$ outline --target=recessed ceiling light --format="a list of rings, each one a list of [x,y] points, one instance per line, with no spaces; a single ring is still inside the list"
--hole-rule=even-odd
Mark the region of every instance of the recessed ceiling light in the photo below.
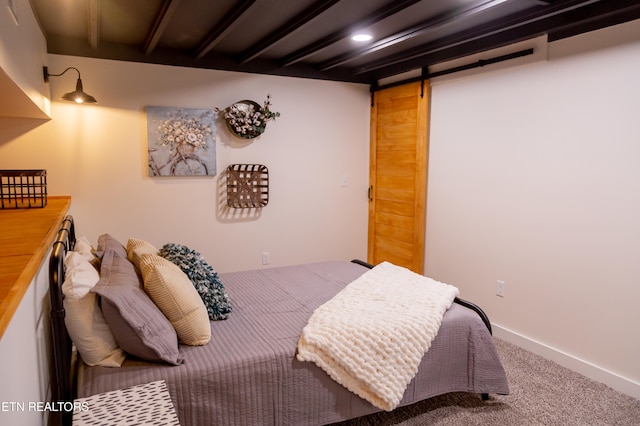
[[[360,42],[368,41],[372,39],[373,38],[372,35],[363,33],[359,34],[357,34],[353,36],[352,35],[352,40]]]

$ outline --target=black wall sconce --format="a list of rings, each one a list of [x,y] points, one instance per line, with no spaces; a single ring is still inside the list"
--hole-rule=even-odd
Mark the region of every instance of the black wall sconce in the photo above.
[[[88,94],[83,91],[82,82],[80,77],[80,73],[78,69],[74,67],[70,67],[66,69],[60,74],[50,74],[48,71],[48,67],[44,66],[43,69],[44,81],[49,83],[49,77],[54,77],[61,76],[68,71],[73,69],[78,73],[78,77],[75,91],[64,94],[61,99],[78,103],[97,103],[96,99],[92,96]]]

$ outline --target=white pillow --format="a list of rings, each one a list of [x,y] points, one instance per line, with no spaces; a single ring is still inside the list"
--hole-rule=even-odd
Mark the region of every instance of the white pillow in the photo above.
[[[81,254],[83,258],[84,258],[90,262],[94,260],[95,258],[94,250],[91,244],[87,238],[83,236],[83,237],[76,238],[76,240],[73,251]]]
[[[99,279],[99,274],[95,267],[92,266],[82,253],[73,251],[67,253],[65,260],[65,280],[62,286],[62,290],[65,298],[83,298],[95,285]]]
[[[89,292],[99,280],[99,273],[81,253],[73,251],[68,253],[65,259],[65,280],[62,286],[62,290],[64,295],[65,323],[70,337],[74,343],[84,362],[90,366],[97,365],[109,367],[120,367],[126,356],[118,346],[105,320],[98,303],[97,294]]]

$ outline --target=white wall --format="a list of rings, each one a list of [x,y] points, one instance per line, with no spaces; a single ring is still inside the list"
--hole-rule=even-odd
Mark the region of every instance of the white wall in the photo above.
[[[426,244],[426,274],[458,286],[462,296],[483,306],[502,335],[513,338],[632,395],[640,399],[640,310],[637,305],[640,298],[640,128],[637,123],[640,117],[640,20],[550,44],[548,61],[433,85],[432,96],[430,158]],[[496,280],[506,282],[506,297],[496,297]]]
[[[51,80],[52,96],[52,120],[25,134],[0,145],[0,168],[47,168],[49,195],[72,195],[72,212],[77,219],[78,233],[95,242],[101,233],[109,232],[125,244],[129,236],[146,239],[159,247],[168,242],[183,243],[199,251],[220,272],[262,267],[262,251],[270,252],[271,266],[339,259],[366,258],[367,224],[369,93],[366,85],[322,81],[50,55],[49,68],[57,70],[75,65],[81,72],[85,91],[97,98],[99,104],[81,106],[56,100],[76,82],[60,78]],[[217,121],[217,177],[147,177],[146,106],[170,106],[192,108],[223,108],[239,100],[251,99],[261,103],[270,92],[274,108],[281,116],[268,124],[266,133],[249,143],[231,136],[222,120]],[[231,163],[257,163],[267,165],[270,175],[270,203],[260,212],[247,215],[222,210],[218,192],[225,189],[222,171]],[[348,187],[341,186],[343,174],[348,177]]]

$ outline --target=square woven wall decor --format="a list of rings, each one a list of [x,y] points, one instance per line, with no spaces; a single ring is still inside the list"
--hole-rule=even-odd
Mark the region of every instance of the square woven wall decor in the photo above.
[[[266,206],[269,200],[269,179],[268,170],[266,166],[258,164],[233,164],[228,166],[227,171],[227,206],[234,208],[260,208]]]

